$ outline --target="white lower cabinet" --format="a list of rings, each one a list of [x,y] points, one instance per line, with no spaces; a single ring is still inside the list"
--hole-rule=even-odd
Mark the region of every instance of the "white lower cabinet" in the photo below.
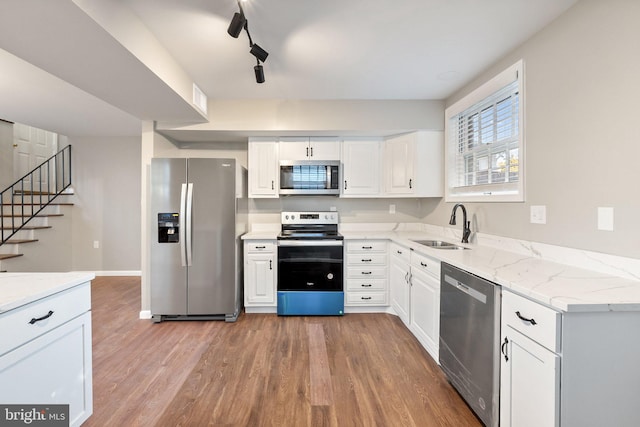
[[[640,311],[559,312],[503,288],[502,296],[500,422],[501,427],[545,427],[549,426],[578,427],[605,426],[630,427],[639,425],[638,406],[640,391],[640,371],[637,366],[640,359],[640,340],[628,338],[636,335],[640,327]]]
[[[391,305],[394,310],[406,326],[410,326],[410,310],[411,298],[409,278],[410,278],[410,249],[391,242],[390,249],[390,272],[389,277]]]
[[[276,295],[277,271],[277,249],[275,241],[246,241],[244,245],[244,262],[245,266],[244,275],[244,299],[245,307],[276,307]]]
[[[501,365],[501,416],[501,426],[535,427],[552,426],[558,425],[559,409],[559,376],[560,356],[543,347],[537,343],[507,326],[503,336],[503,351]]]
[[[354,240],[346,242],[345,249],[346,260],[345,265],[345,306],[358,307],[387,306],[389,302],[388,271],[388,244],[386,240]]]
[[[422,254],[411,252],[410,291],[410,329],[436,362],[439,360],[439,326],[440,304],[440,261]]]
[[[88,282],[7,312],[0,314],[0,330],[5,338],[0,346],[0,400],[1,404],[39,405],[58,404],[69,405],[69,426],[79,426],[93,413],[92,384],[92,349],[90,283]]]

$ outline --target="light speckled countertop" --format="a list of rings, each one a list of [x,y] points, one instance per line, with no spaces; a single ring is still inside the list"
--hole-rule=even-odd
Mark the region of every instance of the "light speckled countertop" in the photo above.
[[[549,261],[539,258],[486,246],[471,244],[466,246],[470,250],[445,250],[426,247],[412,241],[424,239],[444,240],[453,243],[459,243],[454,239],[417,230],[401,231],[373,230],[340,230],[346,240],[369,239],[386,239],[409,248],[420,253],[448,263],[498,284],[506,288],[563,312],[630,311],[640,311],[640,282],[616,276]],[[246,233],[242,238],[246,240],[275,240],[279,230]]]
[[[70,288],[94,279],[96,274],[85,272],[78,272],[60,273],[56,272],[54,273],[0,273],[0,314]]]

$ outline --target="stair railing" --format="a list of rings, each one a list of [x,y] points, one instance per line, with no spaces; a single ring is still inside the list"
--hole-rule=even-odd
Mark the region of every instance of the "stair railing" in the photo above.
[[[0,193],[0,245],[2,245],[26,225],[55,199],[71,185],[71,145],[70,144],[39,165]],[[25,203],[25,196],[32,198],[30,203]],[[10,218],[7,222],[4,218]],[[15,198],[19,197],[18,203]]]

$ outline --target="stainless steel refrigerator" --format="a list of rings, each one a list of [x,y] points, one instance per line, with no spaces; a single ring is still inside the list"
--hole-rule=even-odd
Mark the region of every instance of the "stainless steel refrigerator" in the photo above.
[[[242,295],[242,268],[240,236],[246,229],[246,198],[243,199],[244,169],[237,166],[235,159],[175,158],[153,158],[151,164],[150,222],[151,226],[150,265],[150,281],[151,311],[154,321],[196,319],[223,319],[227,321],[235,321],[241,309]]]

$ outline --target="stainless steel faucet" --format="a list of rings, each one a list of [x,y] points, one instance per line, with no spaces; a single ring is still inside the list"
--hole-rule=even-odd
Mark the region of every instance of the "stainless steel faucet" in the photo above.
[[[470,221],[467,221],[467,214],[466,209],[463,204],[456,204],[453,208],[451,216],[449,223],[451,225],[456,225],[456,211],[458,207],[462,208],[463,214],[463,224],[462,243],[469,243],[468,239],[471,233],[470,226]]]

